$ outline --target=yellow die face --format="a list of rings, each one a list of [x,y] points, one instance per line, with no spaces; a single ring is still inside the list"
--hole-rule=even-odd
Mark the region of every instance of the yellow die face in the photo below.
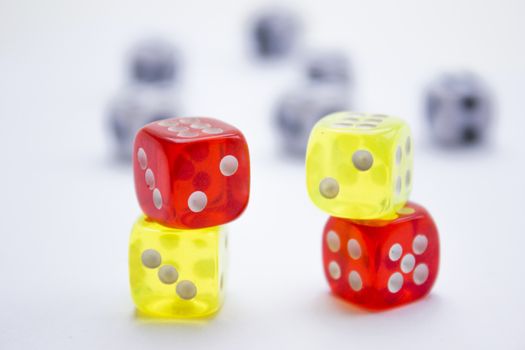
[[[131,294],[137,308],[143,313],[148,315],[178,318],[196,318],[209,316],[218,311],[222,303],[225,264],[226,232],[224,226],[190,230],[182,230],[165,227],[142,216],[136,223],[133,228],[130,241],[129,256],[129,263]]]
[[[388,220],[394,218],[396,210],[402,208],[408,199],[412,185],[412,169],[413,157],[412,142],[409,128],[404,121],[396,117],[348,112],[339,112],[324,117],[313,128],[310,136],[306,158],[306,177],[309,196],[318,207],[333,216],[360,220],[381,219]]]

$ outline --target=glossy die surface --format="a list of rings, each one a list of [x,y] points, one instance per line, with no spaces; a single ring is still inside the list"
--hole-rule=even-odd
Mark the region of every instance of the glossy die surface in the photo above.
[[[371,309],[385,309],[413,301],[426,295],[431,289],[438,274],[439,260],[439,241],[437,229],[430,215],[423,207],[409,202],[406,207],[402,208],[398,218],[392,221],[380,221],[358,222],[345,219],[331,217],[326,224],[323,235],[323,262],[325,274],[331,289],[334,294],[354,304]]]
[[[175,118],[149,124],[140,130],[135,139],[133,162],[136,192],[143,212],[149,217],[166,226],[178,228],[198,228],[216,226],[232,221],[240,215],[248,203],[250,182],[250,167],[248,149],[244,136],[239,130],[221,121],[210,118]]]
[[[428,88],[425,101],[426,112],[431,134],[438,143],[450,146],[479,142],[485,138],[492,120],[493,108],[492,96],[483,81],[473,73],[463,72],[462,73],[448,74],[438,77]]]
[[[226,233],[224,227],[215,227],[193,230],[181,230],[165,227],[143,216],[136,222],[131,235],[129,251],[129,261],[130,283],[132,297],[137,308],[144,314],[179,318],[203,317],[216,313],[222,304],[223,292],[226,239]]]
[[[412,172],[413,154],[410,130],[404,121],[396,117],[348,112],[342,112],[326,116],[317,123],[311,132],[306,157],[306,176],[308,193],[313,202],[321,209],[333,216],[354,219],[388,219],[394,217],[396,210],[402,208],[408,199],[412,185]]]

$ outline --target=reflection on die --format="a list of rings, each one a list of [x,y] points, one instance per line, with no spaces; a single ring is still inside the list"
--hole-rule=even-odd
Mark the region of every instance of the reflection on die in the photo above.
[[[235,219],[242,213],[248,203],[250,183],[250,164],[247,143],[242,133],[234,127],[216,119],[202,117],[197,118],[175,118],[149,124],[142,128],[136,136],[133,155],[133,164],[136,193],[143,212],[150,218],[168,227],[191,229],[222,225]]]
[[[149,315],[180,318],[188,318],[203,317],[211,315],[218,311],[222,303],[226,258],[227,239],[225,227],[214,227],[192,230],[181,230],[165,227],[143,216],[135,223],[130,240],[129,255],[130,285],[132,297],[138,309],[143,313]]]
[[[310,198],[319,208],[333,216],[351,219],[389,219],[395,216],[396,211],[404,206],[409,196],[412,186],[412,171],[413,155],[411,135],[408,125],[399,118],[383,115],[346,112],[340,112],[325,117],[316,124],[311,133],[306,156],[306,175],[307,187]]]
[[[425,100],[425,109],[432,136],[438,143],[449,146],[475,143],[483,140],[486,136],[493,116],[493,104],[492,97],[487,87],[479,77],[469,72],[461,72],[441,76],[431,83],[427,90]]]
[[[282,8],[271,8],[260,12],[254,20],[252,29],[253,41],[256,52],[260,57],[267,58],[274,58],[286,56],[296,47],[299,28],[299,19],[291,12]]]
[[[134,138],[138,130],[143,126],[153,121],[175,117],[180,111],[175,82],[178,71],[178,56],[171,44],[157,39],[152,39],[138,43],[131,51],[129,57],[129,82],[113,100],[109,108],[109,126],[114,138],[118,158],[125,160],[131,160]]]
[[[323,262],[325,274],[331,289],[336,295],[359,306],[371,309],[384,309],[414,301],[429,293],[437,277],[439,265],[439,239],[435,225],[429,213],[421,206],[409,202],[405,207],[400,209],[398,218],[391,221],[377,221],[361,222],[332,217],[328,221],[323,232]]]

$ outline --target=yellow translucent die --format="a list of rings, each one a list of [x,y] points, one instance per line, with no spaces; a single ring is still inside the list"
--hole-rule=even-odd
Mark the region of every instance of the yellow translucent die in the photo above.
[[[211,315],[218,311],[222,303],[227,238],[225,226],[221,226],[191,230],[182,230],[165,227],[143,216],[134,225],[130,240],[129,257],[130,284],[132,297],[137,308],[145,314],[150,315],[177,318],[197,318]]]
[[[309,196],[318,207],[333,216],[357,220],[378,219],[390,220],[396,217],[395,212],[403,207],[408,199],[412,185],[412,173],[413,155],[412,142],[409,127],[404,121],[396,117],[349,112],[339,112],[324,117],[313,128],[310,137],[306,157],[306,177]]]

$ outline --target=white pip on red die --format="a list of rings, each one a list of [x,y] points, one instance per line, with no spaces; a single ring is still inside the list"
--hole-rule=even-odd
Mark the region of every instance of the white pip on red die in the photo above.
[[[355,221],[334,217],[330,217],[325,227],[323,235],[323,263],[326,276],[333,293],[349,302],[368,309],[386,309],[417,300],[429,293],[437,277],[439,266],[439,241],[437,229],[430,215],[422,206],[409,202],[406,206],[398,211],[399,218],[391,221]]]
[[[242,213],[248,203],[250,184],[250,166],[248,146],[242,133],[236,128],[217,119],[201,117],[189,117],[168,119],[148,124],[139,131],[135,139],[133,158],[133,164],[136,192],[141,209],[147,216],[161,224],[172,228],[190,229],[222,225],[235,219]]]

